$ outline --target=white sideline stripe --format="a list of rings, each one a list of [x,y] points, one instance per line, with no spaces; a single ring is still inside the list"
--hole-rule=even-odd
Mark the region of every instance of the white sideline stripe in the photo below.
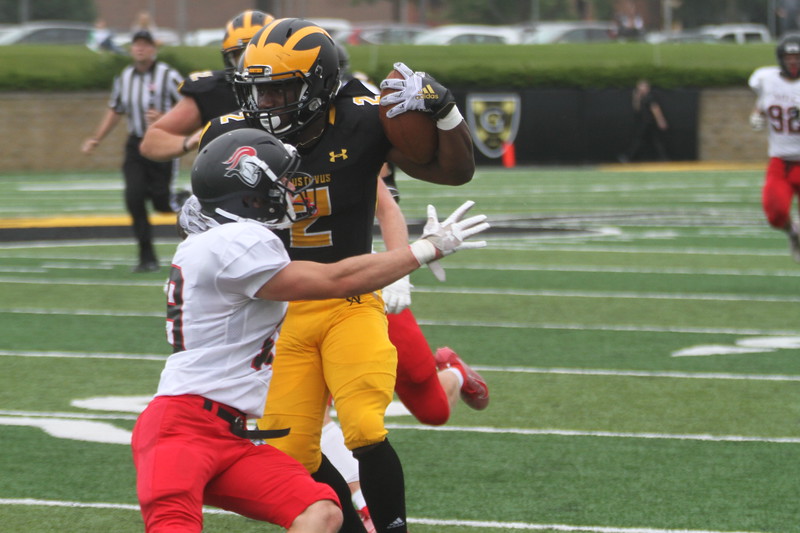
[[[794,444],[800,444],[800,437],[761,437],[737,435],[683,434],[638,433],[626,432],[592,431],[548,429],[500,428],[486,427],[430,426],[387,423],[386,429],[428,431],[461,432],[496,434],[512,434],[542,436],[572,436],[622,438],[705,441],[712,442],[748,442]]]
[[[65,412],[34,412],[7,410],[0,410],[0,416],[31,418],[52,418],[67,419],[90,420],[125,420],[134,421],[138,419],[138,414],[92,414]]]
[[[797,334],[797,330],[768,330],[725,328],[702,328],[672,327],[641,325],[575,324],[519,323],[513,322],[480,322],[428,320],[417,318],[420,325],[446,327],[525,329],[545,329],[597,331],[644,332],[667,333],[754,335],[781,336],[793,336]],[[0,314],[29,314],[54,315],[107,316],[140,317],[145,318],[165,316],[160,312],[123,312],[99,310],[65,310],[43,309],[23,309],[19,308],[5,309],[0,308]]]
[[[794,382],[800,382],[800,376],[788,375],[754,374],[712,373],[701,372],[697,373],[666,371],[632,371],[597,369],[542,368],[516,367],[505,367],[470,365],[473,369],[483,372],[495,372],[518,373],[573,375],[628,377],[649,377],[691,379],[707,379],[730,380]]]
[[[471,287],[457,287],[439,288],[415,287],[415,292],[466,295],[470,296],[479,295],[491,295],[570,298],[635,299],[682,300],[749,302],[769,302],[796,303],[800,302],[800,297],[774,296],[743,296],[732,294],[651,293],[594,291],[528,290],[504,289],[486,289]]]
[[[133,354],[109,353],[62,352],[48,351],[45,352],[33,351],[22,351],[0,350],[0,356],[35,357],[41,357],[87,359],[109,359],[132,360],[158,361],[162,362],[166,361],[168,355],[148,354]]]
[[[789,252],[781,250],[760,250],[708,248],[693,249],[689,248],[680,248],[624,246],[615,247],[611,246],[576,246],[554,245],[547,243],[540,243],[534,248],[539,251],[549,251],[579,253],[609,253],[632,254],[667,254],[672,256],[689,255],[699,255],[722,256],[726,255],[739,256],[771,257],[776,256],[782,256],[789,257]]]
[[[590,331],[654,332],[659,333],[723,334],[746,335],[793,336],[797,334],[797,330],[770,330],[750,329],[671,327],[644,325],[617,325],[595,324],[558,324],[538,323],[492,322],[447,321],[418,319],[420,325],[435,326],[483,328],[534,329],[579,330]]]
[[[534,524],[518,522],[501,522],[481,521],[447,520],[419,518],[408,518],[408,522],[427,525],[460,526],[479,528],[495,528],[525,530],[548,530],[578,532],[607,533],[762,533],[760,532],[702,530],[638,528],[621,528],[602,526],[577,526],[554,524]],[[80,508],[93,509],[107,509],[133,511],[139,512],[139,506],[130,504],[98,503],[32,499],[28,498],[19,499],[4,498],[0,500],[0,505],[10,505]],[[204,508],[204,514],[235,514],[225,510],[210,508]]]
[[[616,298],[625,299],[700,301],[761,302],[796,303],[800,302],[800,297],[782,296],[742,296],[734,294],[648,293],[613,291],[570,291],[548,290],[524,290],[465,287],[450,287],[446,288],[417,286],[414,292],[423,293],[470,295],[515,296],[606,299]],[[123,286],[160,287],[164,285],[164,281],[131,281],[80,279],[49,279],[0,277],[0,283],[49,285],[92,286],[102,285],[107,286]]]
[[[687,434],[674,434],[597,431],[579,430],[503,428],[480,426],[429,426],[418,424],[408,424],[386,423],[386,429],[425,431],[460,432],[504,435],[511,434],[533,436],[553,436],[622,438],[669,440],[684,440],[714,442],[745,442],[791,444],[800,444],[800,437],[767,437],[735,435]],[[47,418],[93,420],[135,420],[137,415],[123,414],[112,414],[56,413],[13,411],[0,410],[0,416],[27,418]]]
[[[477,365],[471,365],[474,369],[484,372],[495,372],[518,373],[572,375],[627,377],[654,377],[684,379],[708,379],[731,380],[760,381],[793,382],[800,382],[800,376],[771,374],[743,374],[723,373],[659,371],[635,371],[604,369],[585,369],[493,366]],[[80,359],[116,359],[123,360],[166,361],[168,355],[148,354],[92,353],[70,352],[49,352],[0,350],[0,356],[35,357],[69,358]]]
[[[124,287],[129,286],[146,287],[150,286],[157,287],[161,287],[165,284],[163,280],[151,281],[113,280],[79,279],[50,279],[0,277],[0,283],[19,284],[54,285],[100,286],[109,286]]]
[[[463,265],[457,264],[451,265],[447,264],[447,270],[454,270],[527,271],[574,272],[637,274],[682,275],[705,275],[716,276],[720,275],[741,276],[796,277],[800,277],[800,271],[796,270],[735,269],[699,269],[677,268],[651,268],[571,265],[509,265],[479,264]]]
[[[41,309],[33,308],[29,309],[19,308],[12,308],[10,309],[0,309],[0,313],[17,314],[52,315],[85,316],[104,316],[127,317],[152,317],[165,318],[165,312],[145,312],[123,311],[99,310],[69,309]]]

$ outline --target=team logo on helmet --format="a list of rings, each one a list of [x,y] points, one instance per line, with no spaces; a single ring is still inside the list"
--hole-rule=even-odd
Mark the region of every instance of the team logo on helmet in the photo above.
[[[468,94],[467,99],[467,122],[472,133],[473,141],[478,148],[486,157],[493,158],[501,157],[507,144],[513,143],[517,135],[520,118],[520,98],[518,94]]]
[[[260,182],[262,171],[266,172],[267,166],[265,162],[257,157],[255,148],[248,146],[243,146],[238,148],[228,160],[221,163],[227,166],[225,174],[226,177],[236,177],[245,184],[250,187],[255,188]]]

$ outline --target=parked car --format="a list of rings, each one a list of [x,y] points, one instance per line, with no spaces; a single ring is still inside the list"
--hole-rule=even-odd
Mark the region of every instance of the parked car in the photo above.
[[[595,42],[608,42],[616,39],[616,27],[613,22],[597,21],[556,21],[552,22],[541,22],[523,32],[522,44],[580,43]]]
[[[427,26],[415,24],[377,24],[367,24],[355,26],[348,32],[344,32],[340,35],[340,39],[348,45],[371,44],[405,44],[412,43],[417,36],[429,30]]]
[[[329,18],[310,18],[309,21],[325,29],[333,39],[340,42],[344,42],[343,37],[350,32],[352,28],[352,24],[345,19]]]
[[[738,44],[770,42],[772,38],[767,26],[759,24],[721,24],[719,25],[708,25],[679,32],[659,32],[649,33],[646,37],[647,42],[654,43],[680,43],[691,42],[714,43],[733,43]]]
[[[223,38],[226,30],[219,28],[209,28],[207,29],[199,29],[186,33],[184,40],[184,44],[188,46],[212,46],[221,47]]]
[[[92,25],[88,24],[63,21],[42,21],[16,25],[6,26],[0,29],[0,45],[31,44],[86,44],[93,29]]]
[[[767,27],[761,24],[721,24],[719,25],[713,25],[701,26],[699,32],[704,35],[709,35],[719,42],[727,42],[741,44],[757,42],[769,42],[773,39]]]
[[[519,29],[509,26],[471,25],[445,25],[430,29],[420,34],[414,39],[413,43],[419,45],[443,45],[466,44],[519,44],[521,35]]]

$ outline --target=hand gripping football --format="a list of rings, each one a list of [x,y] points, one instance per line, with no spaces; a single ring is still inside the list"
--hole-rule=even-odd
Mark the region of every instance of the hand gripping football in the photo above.
[[[432,161],[438,149],[438,133],[435,121],[431,113],[409,110],[391,117],[387,117],[387,112],[398,104],[379,106],[379,116],[385,132],[391,144],[395,147],[404,155],[417,164],[426,164]],[[387,75],[387,79],[404,79],[403,73],[393,70]],[[398,91],[395,89],[381,89],[381,97]]]

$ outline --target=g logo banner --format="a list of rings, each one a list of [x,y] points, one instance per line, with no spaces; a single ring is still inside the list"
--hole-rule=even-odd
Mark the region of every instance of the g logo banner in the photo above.
[[[490,158],[498,158],[502,156],[505,143],[513,143],[517,135],[521,112],[520,98],[518,94],[497,94],[479,93],[477,94],[468,94],[466,102],[467,122],[472,133],[473,141],[482,154]]]

